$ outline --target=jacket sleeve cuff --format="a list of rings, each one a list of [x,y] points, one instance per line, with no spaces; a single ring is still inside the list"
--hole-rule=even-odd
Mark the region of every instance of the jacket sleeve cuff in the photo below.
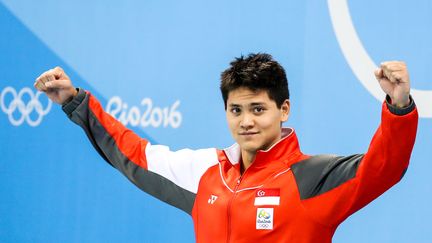
[[[62,109],[69,117],[75,109],[81,104],[84,99],[86,95],[86,92],[81,88],[77,88],[78,94],[70,101],[62,106]]]
[[[391,104],[391,99],[389,95],[386,95],[386,103],[387,107],[391,113],[397,115],[402,116],[407,114],[414,110],[416,106],[414,101],[411,95],[410,96],[410,102],[408,106],[401,108]]]

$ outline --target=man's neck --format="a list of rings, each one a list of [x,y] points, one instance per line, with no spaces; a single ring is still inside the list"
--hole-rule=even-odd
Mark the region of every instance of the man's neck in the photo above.
[[[256,152],[250,152],[242,150],[241,153],[241,174],[243,174],[250,166],[254,160],[256,155]]]

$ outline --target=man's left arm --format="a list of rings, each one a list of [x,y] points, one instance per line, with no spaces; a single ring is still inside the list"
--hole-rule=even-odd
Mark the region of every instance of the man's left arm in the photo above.
[[[383,62],[375,72],[376,77],[387,97],[382,107],[381,123],[374,135],[367,152],[363,155],[356,155],[344,157],[317,157],[317,162],[299,164],[299,167],[309,167],[318,170],[318,179],[311,180],[316,182],[311,184],[313,190],[305,190],[313,193],[302,195],[302,201],[312,218],[321,223],[330,226],[335,226],[342,222],[345,218],[366,205],[379,196],[399,181],[406,171],[414,144],[417,130],[418,114],[414,102],[410,96],[410,81],[406,66],[402,61]]]
[[[352,204],[348,215],[356,211],[383,193],[400,180],[403,176],[408,166],[416,135],[418,119],[418,113],[414,102],[410,95],[410,81],[408,71],[405,63],[400,61],[383,62],[380,67],[375,71],[375,75],[382,89],[386,94],[386,100],[383,105],[381,123],[371,142],[367,152],[361,161],[356,175],[359,184]]]

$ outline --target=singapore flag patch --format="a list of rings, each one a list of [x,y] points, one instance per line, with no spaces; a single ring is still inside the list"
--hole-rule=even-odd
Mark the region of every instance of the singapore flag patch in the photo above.
[[[278,188],[273,188],[271,189],[260,189],[256,190],[256,192],[254,204],[255,206],[270,205],[279,205],[280,203],[280,189]]]

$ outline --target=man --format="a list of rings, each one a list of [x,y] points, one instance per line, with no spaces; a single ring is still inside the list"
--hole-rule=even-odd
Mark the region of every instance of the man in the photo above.
[[[229,68],[222,73],[221,89],[229,128],[237,144],[223,150],[213,149],[169,151],[166,146],[152,145],[132,132],[104,111],[94,96],[82,89],[75,89],[67,75],[58,67],[42,74],[34,83],[37,89],[46,93],[51,100],[62,105],[63,109],[72,121],[81,126],[96,149],[106,161],[119,170],[130,180],[144,191],[190,214],[193,218],[197,242],[330,242],[337,227],[344,219],[376,198],[400,180],[406,170],[415,139],[418,117],[415,105],[409,94],[410,82],[405,64],[397,61],[383,63],[375,74],[387,97],[382,107],[382,122],[374,136],[367,153],[348,156],[319,155],[311,156],[303,154],[300,150],[294,129],[281,127],[282,123],[287,121],[290,109],[288,85],[284,69],[268,54],[252,54],[235,59]]]

